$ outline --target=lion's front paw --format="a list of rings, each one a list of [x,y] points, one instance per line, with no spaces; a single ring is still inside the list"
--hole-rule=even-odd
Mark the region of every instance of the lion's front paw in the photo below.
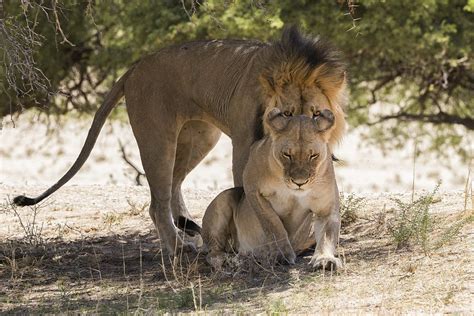
[[[286,253],[282,255],[282,259],[287,263],[291,265],[295,265],[296,255],[292,248],[291,251]]]
[[[194,255],[198,254],[198,249],[194,243],[189,241],[183,241],[175,243],[174,248],[173,255],[178,256],[182,254],[190,255]]]
[[[342,262],[339,258],[333,257],[335,256],[314,255],[311,260],[309,264],[313,266],[315,268],[319,268],[327,270],[334,270],[341,269],[343,266]]]
[[[171,240],[165,239],[162,242],[169,255],[173,255],[174,256],[184,254],[196,254],[198,253],[198,249],[195,243],[192,241],[185,239],[181,238],[180,236],[176,235],[175,240]]]
[[[277,256],[280,260],[281,262],[292,265],[295,264],[296,256],[295,252],[292,247],[289,243],[288,244],[281,246],[279,246],[277,252],[278,250]]]

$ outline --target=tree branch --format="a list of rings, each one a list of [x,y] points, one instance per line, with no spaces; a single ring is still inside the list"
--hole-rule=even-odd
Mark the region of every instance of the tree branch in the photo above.
[[[377,83],[373,89],[370,89],[371,94],[372,98],[372,103],[376,103],[377,102],[376,93],[378,91],[384,87],[388,84],[396,79],[400,74],[399,70],[398,72],[397,70],[396,72],[392,74],[392,73],[389,74],[380,78],[376,79]]]
[[[402,121],[416,121],[420,122],[436,124],[456,124],[461,125],[465,127],[470,130],[474,130],[474,118],[468,117],[462,117],[445,113],[429,114],[428,115],[422,114],[413,114],[401,112],[397,114],[392,115],[382,116],[377,122],[368,123],[369,126],[375,125],[387,120],[396,119]]]
[[[136,171],[136,178],[135,176],[136,185],[140,186],[142,185],[140,177],[142,176],[146,177],[145,173],[140,170],[134,163],[130,161],[125,151],[125,147],[124,146],[120,140],[118,140],[119,145],[122,155],[123,160]]]

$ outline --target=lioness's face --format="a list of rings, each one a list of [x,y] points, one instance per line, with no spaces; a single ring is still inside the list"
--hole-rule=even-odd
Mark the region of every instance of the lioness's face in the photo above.
[[[309,188],[312,183],[316,182],[323,171],[328,159],[331,159],[327,143],[321,133],[331,127],[334,122],[334,117],[329,110],[324,111],[319,115],[312,118],[300,115],[298,116],[287,117],[278,110],[274,110],[274,113],[269,113],[268,122],[272,139],[272,153],[273,157],[281,169],[284,181],[289,188],[296,190],[305,190]]]
[[[311,141],[288,139],[274,148],[274,155],[278,160],[283,170],[284,180],[288,187],[295,190],[304,190],[317,180],[318,172],[323,162],[325,162],[328,157],[327,145],[322,138],[317,136]]]

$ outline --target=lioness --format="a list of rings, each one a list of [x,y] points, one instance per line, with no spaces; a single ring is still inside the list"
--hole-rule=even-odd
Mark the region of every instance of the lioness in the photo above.
[[[325,109],[329,109],[335,114],[335,125],[327,132],[331,147],[341,138],[346,124],[342,107],[345,85],[345,67],[338,52],[326,45],[322,40],[302,36],[296,27],[285,29],[280,40],[273,43],[264,43],[256,41],[232,40],[199,41],[168,47],[142,59],[123,75],[113,87],[96,113],[84,145],[73,165],[59,181],[35,199],[20,195],[13,200],[19,206],[36,204],[56,191],[75,175],[87,159],[107,117],[121,98],[125,96],[128,115],[133,132],[138,144],[142,163],[151,192],[150,214],[162,243],[171,252],[180,249],[190,250],[195,248],[178,236],[174,222],[181,216],[190,220],[181,192],[181,185],[187,174],[202,160],[218,141],[221,131],[232,139],[233,149],[233,177],[236,186],[241,186],[244,167],[247,161],[251,144],[263,135],[261,117],[267,107],[278,107],[286,116],[297,115],[312,116]]]
[[[311,245],[310,234],[313,228],[316,245],[314,254],[310,262],[314,267],[330,264],[337,268],[342,267],[341,260],[335,257],[340,228],[339,197],[328,140],[323,133],[334,124],[334,117],[330,110],[324,110],[315,119],[306,116],[284,117],[279,109],[273,109],[264,117],[264,125],[268,135],[253,145],[244,171],[243,188],[233,188],[220,193],[207,208],[203,220],[202,236],[208,251],[208,261],[218,270],[224,262],[224,252],[232,250],[245,255],[249,254],[262,259],[282,257],[291,264],[295,262],[295,254],[307,249]]]

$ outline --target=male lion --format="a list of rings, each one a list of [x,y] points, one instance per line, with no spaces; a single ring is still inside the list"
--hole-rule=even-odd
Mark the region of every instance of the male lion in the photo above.
[[[316,267],[331,264],[337,268],[342,266],[341,260],[335,257],[340,228],[339,197],[330,149],[323,133],[334,124],[334,117],[330,110],[322,110],[321,115],[314,118],[304,116],[284,117],[279,109],[273,109],[263,118],[267,135],[252,146],[248,161],[244,171],[243,188],[229,189],[221,193],[211,202],[204,215],[202,232],[203,240],[208,250],[208,260],[216,269],[220,269],[225,259],[224,252],[234,251],[244,255],[251,255],[264,260],[281,257],[291,264],[294,264],[296,254],[305,250],[312,244],[310,237],[313,223],[314,237],[316,248],[310,264]]]
[[[311,117],[328,108],[335,114],[335,126],[328,131],[330,145],[334,145],[342,136],[345,124],[342,102],[345,89],[345,68],[338,53],[320,40],[303,36],[294,26],[284,31],[280,40],[273,43],[262,43],[257,41],[227,40],[199,41],[168,47],[140,60],[115,84],[96,113],[84,145],[74,164],[58,182],[36,198],[18,196],[13,201],[18,205],[33,205],[52,194],[75,175],[87,159],[107,117],[120,99],[125,96],[128,115],[132,129],[138,144],[142,163],[151,192],[150,214],[162,242],[171,253],[177,248],[193,249],[193,245],[182,240],[174,223],[180,216],[190,218],[182,198],[181,185],[187,174],[201,161],[217,142],[222,131],[232,139],[233,149],[233,177],[236,186],[241,186],[243,169],[247,161],[251,144],[263,135],[261,117],[267,107],[278,107],[287,117],[295,114]]]

